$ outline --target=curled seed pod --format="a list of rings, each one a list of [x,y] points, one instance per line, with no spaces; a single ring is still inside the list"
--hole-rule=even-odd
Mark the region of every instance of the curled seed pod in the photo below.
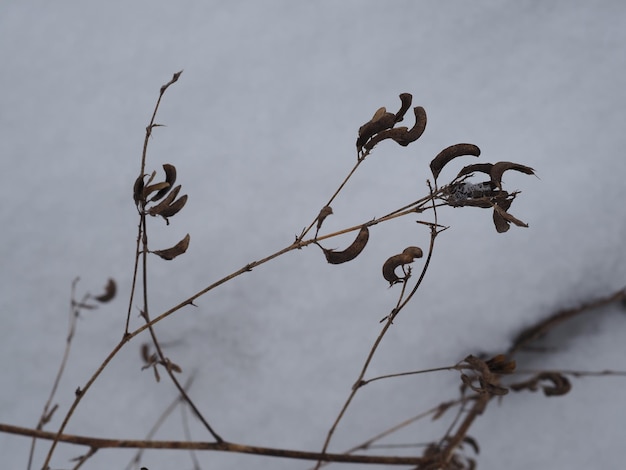
[[[183,239],[174,246],[170,248],[163,250],[158,250],[151,252],[166,260],[172,260],[178,256],[186,252],[189,245],[190,237],[188,233]]]
[[[510,214],[504,209],[497,204],[494,207],[494,213],[498,213],[499,216],[507,222],[513,223],[517,226],[524,227],[528,227],[528,224],[527,224]],[[495,221],[495,214],[494,219]]]
[[[521,172],[530,175],[534,175],[534,169],[530,167],[523,165],[511,162],[496,162],[493,166],[490,172],[491,180],[498,188],[502,189],[502,183],[501,181],[503,173],[508,170],[513,170]]]
[[[148,196],[155,192],[165,191],[167,192],[168,191],[170,187],[169,183],[165,182],[160,182],[144,187],[142,197],[147,200]]]
[[[401,254],[395,255],[387,259],[383,265],[382,272],[385,279],[392,285],[403,280],[396,275],[395,270],[399,266],[411,263],[417,258],[421,258],[423,255],[421,248],[414,246],[406,247]]]
[[[166,209],[171,205],[181,189],[181,185],[179,185],[174,188],[170,192],[165,199],[156,205],[149,208],[148,213],[153,216],[160,215],[162,211]]]
[[[99,302],[104,303],[111,301],[115,297],[116,293],[116,282],[110,277],[105,288],[105,292],[98,296],[94,297],[95,300]]]
[[[183,208],[186,203],[188,196],[184,195],[177,200],[159,213],[163,217],[166,219],[172,217],[176,214]]]
[[[133,198],[136,205],[139,205],[142,200],[143,191],[144,187],[144,177],[145,176],[141,175],[135,180],[133,187]]]
[[[510,227],[510,223],[502,216],[501,212],[497,211],[494,207],[493,218],[494,225],[498,233],[504,233],[508,231]]]
[[[444,166],[452,160],[460,156],[469,155],[478,157],[480,154],[480,150],[476,145],[465,143],[460,143],[448,147],[444,149],[431,161],[430,166],[432,172],[435,179],[436,180]]]
[[[414,127],[409,130],[407,127],[402,127],[387,129],[378,133],[365,143],[363,146],[366,150],[370,150],[381,141],[387,139],[391,139],[402,146],[406,146],[421,137],[425,129],[427,120],[425,109],[421,107],[416,107],[414,110],[416,121]]]
[[[326,217],[332,214],[333,214],[332,208],[329,206],[324,206],[320,211],[317,218],[317,229],[318,231],[321,227]]]
[[[380,142],[387,139],[392,139],[395,141],[401,140],[408,132],[408,127],[398,127],[384,130],[378,133],[365,143],[363,146],[366,150],[370,150]]]
[[[403,93],[399,95],[401,102],[401,106],[400,110],[396,113],[395,118],[395,122],[399,122],[402,121],[406,112],[409,108],[412,102],[412,95],[408,93]]]
[[[361,227],[361,228],[357,236],[351,245],[343,251],[335,251],[326,249],[322,249],[329,264],[341,264],[352,260],[358,256],[362,252],[368,241],[369,237],[369,228],[365,225]]]
[[[392,128],[396,121],[396,115],[392,113],[387,112],[385,107],[380,107],[369,122],[360,127],[356,144],[359,151],[361,151],[365,143],[373,136],[379,132],[383,131],[383,130]]]
[[[493,164],[489,163],[480,163],[478,164],[474,164],[463,167],[455,179],[457,179],[463,176],[468,175],[475,172],[480,172],[490,174]]]
[[[402,146],[406,146],[410,143],[420,138],[425,130],[427,122],[427,116],[424,108],[420,106],[414,108],[414,113],[416,121],[414,126],[403,135],[399,138],[394,138],[392,139]]]
[[[163,188],[156,193],[149,201],[156,201],[160,199],[166,195],[170,188],[172,188],[176,180],[177,174],[175,166],[170,164],[164,164],[163,167],[165,174],[166,178],[165,182],[169,184],[168,186]]]

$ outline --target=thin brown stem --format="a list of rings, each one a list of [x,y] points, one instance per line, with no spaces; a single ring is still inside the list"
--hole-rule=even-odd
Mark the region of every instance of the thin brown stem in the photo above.
[[[366,456],[339,454],[325,454],[287,449],[272,448],[240,444],[223,441],[217,442],[159,441],[106,439],[75,435],[59,434],[0,423],[0,432],[18,435],[22,435],[72,444],[87,446],[98,449],[116,448],[189,450],[230,452],[272,457],[277,457],[300,460],[308,460],[315,461],[321,459],[327,462],[335,462],[391,465],[418,465],[424,462],[424,459],[415,457],[397,457],[377,455]]]

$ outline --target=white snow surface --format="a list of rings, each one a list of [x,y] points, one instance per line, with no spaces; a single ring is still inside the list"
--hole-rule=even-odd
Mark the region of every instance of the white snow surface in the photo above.
[[[150,310],[153,317],[226,275],[285,246],[311,222],[356,161],[356,130],[382,105],[395,112],[402,91],[427,110],[429,123],[422,138],[405,149],[387,140],[378,145],[333,204],[334,213],[324,222],[323,233],[363,223],[428,194],[429,162],[443,147],[463,141],[479,145],[483,155],[446,166],[440,179],[451,178],[463,164],[509,160],[535,168],[538,178],[507,171],[504,188],[522,190],[510,211],[530,226],[496,234],[488,209],[440,208],[438,222],[451,227],[439,236],[425,281],[384,339],[367,377],[454,364],[469,354],[504,352],[518,331],[555,312],[613,293],[626,284],[626,183],[626,5],[623,1],[391,2],[353,1],[20,2],[7,0],[0,6],[0,156],[3,167],[0,258],[0,423],[35,427],[61,360],[67,332],[71,281],[79,275],[78,293],[99,293],[110,276],[119,286],[116,301],[81,315],[68,364],[56,398],[60,408],[45,429],[56,430],[75,395],[122,336],[129,297],[138,219],[131,188],[139,170],[144,133],[161,86],[182,69],[182,77],[165,93],[148,151],[149,170],[173,163],[189,203],[169,224],[150,219],[150,247],[169,247],[189,232],[192,241],[186,254],[169,263],[152,256],[149,267]],[[394,307],[401,286],[388,287],[379,270],[384,260],[409,245],[428,246],[429,232],[414,216],[372,227],[370,242],[361,256],[346,265],[329,265],[315,245],[285,255],[223,285],[157,325],[169,358],[183,367],[182,381],[196,373],[190,394],[217,431],[228,441],[318,452],[381,327],[378,321]],[[573,389],[566,397],[545,397],[541,393],[511,394],[492,404],[469,431],[482,447],[477,459],[480,470],[621,468],[626,417],[623,376],[573,379]],[[165,376],[157,385],[150,370],[141,371],[139,344],[149,338],[144,334],[125,346],[86,395],[66,429],[66,433],[141,440],[177,392]],[[360,391],[334,435],[329,451],[340,452],[457,394],[459,373],[443,372],[371,383]],[[527,367],[587,370],[625,370],[626,315],[618,305],[599,310],[562,336],[557,348],[523,364]],[[196,453],[203,469],[310,469],[310,462],[225,453]],[[25,469],[31,439],[0,433],[0,468]],[[142,462],[150,470],[194,468],[188,452],[147,451]],[[424,420],[384,442],[423,442],[441,435],[448,423]],[[124,469],[134,450],[100,450],[81,469]],[[51,468],[66,469],[86,448],[59,444]],[[154,438],[185,440],[179,412],[174,413]],[[40,468],[50,443],[39,441],[33,468]],[[331,248],[347,247],[354,234],[325,242]],[[194,421],[193,439],[211,441],[209,434]],[[132,327],[140,326],[138,298],[133,304]]]

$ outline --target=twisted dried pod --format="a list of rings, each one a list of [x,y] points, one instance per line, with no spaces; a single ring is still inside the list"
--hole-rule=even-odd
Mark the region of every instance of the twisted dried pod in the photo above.
[[[512,162],[505,162],[498,162],[494,164],[490,171],[491,181],[500,189],[502,189],[502,183],[501,181],[503,173],[508,170],[513,170],[521,172],[530,175],[534,175],[534,169],[530,167]]]
[[[137,205],[138,207],[142,200],[144,185],[144,179],[143,175],[141,175],[135,180],[133,188],[133,198],[136,205]]]
[[[474,164],[463,167],[455,179],[458,179],[463,176],[468,175],[475,172],[481,172],[490,175],[493,164],[491,163],[481,163],[477,164]]]
[[[396,122],[396,115],[392,113],[387,112],[385,107],[381,107],[376,112],[370,121],[359,128],[358,137],[356,145],[359,152],[362,150],[366,142],[374,135],[384,130],[392,128]]]
[[[318,229],[318,232],[322,225],[325,218],[332,214],[333,214],[332,208],[329,206],[324,206],[320,211],[317,218],[317,231]]]
[[[361,227],[361,228],[356,238],[350,246],[343,251],[335,251],[322,248],[329,264],[341,264],[352,260],[358,256],[362,252],[368,241],[369,237],[369,228],[365,225]]]
[[[165,181],[168,185],[159,190],[149,201],[156,201],[160,199],[166,195],[170,188],[172,188],[176,180],[177,174],[175,166],[170,164],[163,164],[163,168],[165,173],[166,178]]]
[[[186,195],[181,196],[181,197],[159,213],[159,215],[166,219],[172,217],[176,214],[183,208],[186,203],[188,196]]]
[[[418,139],[423,133],[425,129],[427,121],[427,117],[424,108],[420,106],[414,108],[414,113],[416,120],[415,125],[410,130],[406,127],[395,128],[384,130],[376,135],[364,145],[365,150],[370,150],[381,141],[389,138],[393,140],[401,146],[406,146]]]
[[[411,263],[417,258],[421,258],[423,255],[421,248],[414,246],[406,247],[401,254],[395,255],[387,259],[382,268],[383,277],[392,285],[402,281],[402,279],[396,275],[395,270],[399,266]]]
[[[444,166],[452,160],[460,156],[469,155],[478,157],[480,154],[480,149],[475,145],[467,143],[460,143],[448,147],[444,149],[431,161],[430,166],[432,172],[435,179],[436,180]]]
[[[395,116],[395,122],[399,122],[403,120],[405,114],[408,110],[412,102],[412,95],[408,93],[403,93],[399,95],[401,102],[401,107]]]

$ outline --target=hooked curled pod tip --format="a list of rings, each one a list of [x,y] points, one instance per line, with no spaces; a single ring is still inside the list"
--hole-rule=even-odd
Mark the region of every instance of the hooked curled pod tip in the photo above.
[[[478,157],[480,154],[480,149],[475,145],[467,143],[460,143],[448,147],[444,149],[431,161],[430,166],[432,172],[435,179],[436,180],[444,166],[452,160],[460,156],[469,155]]]
[[[423,255],[421,248],[415,246],[411,246],[404,249],[402,253],[393,256],[387,259],[383,265],[382,272],[385,279],[392,285],[401,281],[404,280],[396,275],[395,270],[397,267],[411,263],[417,258],[421,258]]]
[[[342,251],[338,251],[323,249],[327,261],[331,264],[341,264],[355,259],[364,249],[369,239],[369,228],[365,225],[361,227],[361,228],[356,238],[348,248]]]

